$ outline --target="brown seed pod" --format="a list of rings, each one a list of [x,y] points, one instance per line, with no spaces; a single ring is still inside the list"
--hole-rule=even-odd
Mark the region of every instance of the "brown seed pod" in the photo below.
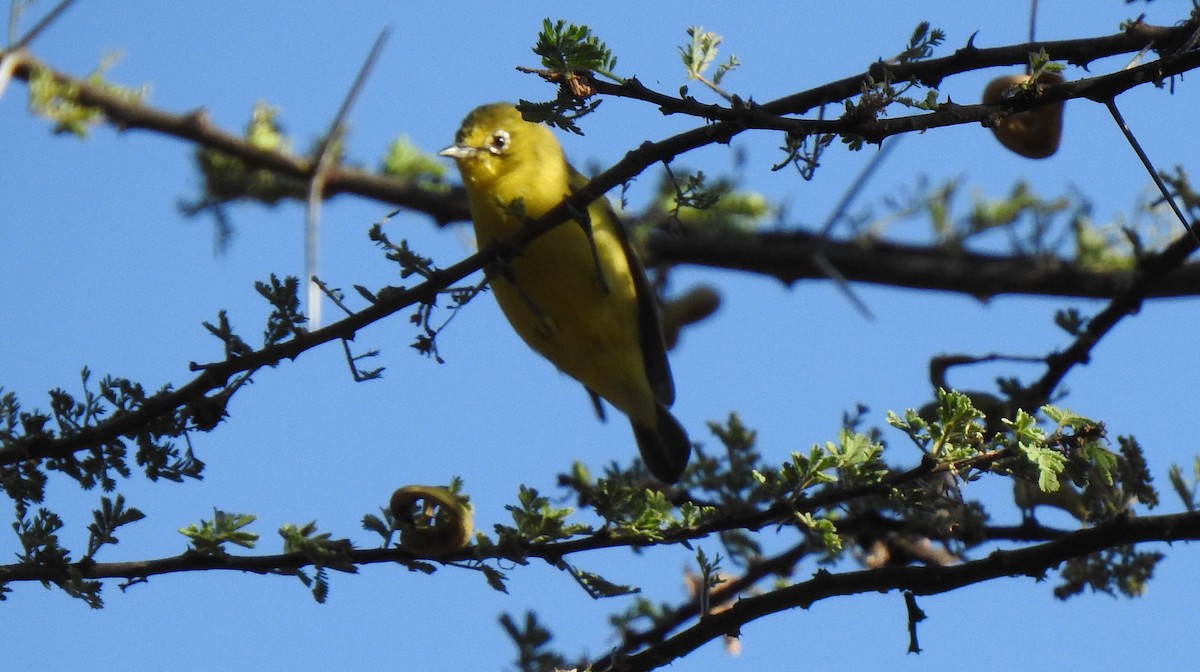
[[[1047,158],[1057,152],[1062,135],[1064,102],[1053,104],[1009,115],[999,120],[991,130],[1004,147],[1024,157],[1035,159]],[[1009,75],[993,79],[984,91],[982,102],[988,104],[1002,102],[1017,93],[1017,87],[1029,81],[1029,75]],[[1045,71],[1038,76],[1038,85],[1053,85],[1065,81],[1060,74]]]
[[[681,330],[685,327],[700,322],[713,314],[720,306],[721,298],[714,288],[704,285],[693,288],[677,298],[666,301],[662,307],[661,318],[664,341],[668,349],[673,349],[677,343]]]

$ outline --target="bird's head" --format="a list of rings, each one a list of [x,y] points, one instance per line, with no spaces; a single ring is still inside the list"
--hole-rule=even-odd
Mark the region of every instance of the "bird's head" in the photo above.
[[[455,160],[468,187],[476,186],[486,188],[506,178],[513,177],[522,170],[533,170],[564,161],[561,147],[551,131],[543,125],[525,121],[515,106],[509,103],[493,103],[476,108],[464,120],[455,137],[455,143],[438,153]]]

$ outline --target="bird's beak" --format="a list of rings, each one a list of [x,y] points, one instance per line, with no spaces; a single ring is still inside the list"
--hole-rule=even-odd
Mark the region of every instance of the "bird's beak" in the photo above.
[[[455,144],[444,149],[437,153],[441,156],[449,157],[455,159],[462,159],[474,156],[480,151],[477,148],[461,144]]]

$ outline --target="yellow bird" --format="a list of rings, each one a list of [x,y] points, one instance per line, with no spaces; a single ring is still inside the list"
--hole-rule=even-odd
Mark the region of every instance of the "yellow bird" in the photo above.
[[[601,197],[587,207],[588,222],[567,221],[537,238],[493,275],[490,282],[498,303],[512,326],[528,345],[585,386],[591,394],[607,400],[629,418],[644,462],[657,479],[673,483],[681,477],[690,455],[690,444],[684,429],[666,408],[674,401],[674,385],[665,350],[656,303],[642,267],[608,201]],[[524,120],[513,104],[499,103],[478,107],[466,117],[452,145],[439,153],[456,160],[468,196],[479,248],[519,231],[527,221],[540,217],[588,181],[568,164],[558,141],[547,127]]]

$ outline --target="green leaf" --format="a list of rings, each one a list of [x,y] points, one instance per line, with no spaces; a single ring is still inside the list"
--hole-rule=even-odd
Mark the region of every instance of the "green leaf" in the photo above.
[[[289,146],[286,138],[278,121],[279,113],[279,108],[262,101],[256,101],[252,109],[251,119],[247,126],[245,137],[250,144],[259,149],[272,152],[289,151]]]
[[[246,343],[241,338],[234,334],[226,311],[222,308],[218,313],[218,324],[214,325],[206,321],[201,324],[212,334],[223,341],[225,348],[225,359],[234,359],[253,352],[253,348]]]
[[[33,67],[29,81],[29,106],[34,113],[55,122],[54,133],[70,133],[85,139],[91,127],[101,123],[104,117],[101,109],[82,105],[78,100],[80,86],[60,79],[48,68]],[[142,102],[148,91],[148,86],[135,89],[118,86],[104,81],[104,74],[116,61],[115,55],[107,55],[86,79],[86,83],[129,102]]]
[[[499,621],[505,631],[517,647],[516,669],[522,672],[540,672],[564,668],[565,659],[561,654],[547,647],[553,637],[552,633],[539,622],[537,616],[532,612],[526,612],[523,628],[508,614],[502,614]]]
[[[905,63],[924,59],[930,57],[933,53],[933,48],[941,44],[945,39],[945,31],[930,27],[930,22],[921,22],[915,28],[905,49],[892,60],[898,63]]]
[[[1022,454],[1037,468],[1039,477],[1038,484],[1041,490],[1048,493],[1055,492],[1060,488],[1059,478],[1066,466],[1066,458],[1056,450],[1037,445],[1020,442],[1019,447]]]
[[[1079,336],[1087,326],[1088,319],[1083,317],[1078,308],[1068,308],[1055,311],[1054,323],[1072,336]]]
[[[573,567],[568,567],[571,575],[587,593],[591,598],[596,599],[640,593],[640,589],[632,586],[614,583],[595,573],[577,569]]]
[[[691,40],[689,44],[678,48],[689,77],[700,79],[716,57],[719,46],[723,39],[719,34],[704,31],[700,26],[692,26],[687,29],[687,34]]]
[[[264,345],[269,346],[282,342],[290,336],[298,336],[304,332],[307,321],[300,308],[299,291],[300,282],[296,276],[286,276],[282,281],[272,272],[268,282],[255,281],[255,290],[271,303],[273,310],[267,320],[267,324],[264,334]]]
[[[616,60],[605,44],[593,34],[590,28],[585,25],[567,24],[563,19],[553,23],[548,18],[543,21],[543,27],[533,51],[541,58],[542,65],[549,70],[565,75],[574,70],[587,70],[620,81],[612,72],[615,68]]]
[[[389,507],[381,508],[382,518],[373,514],[365,514],[362,520],[362,526],[364,530],[377,533],[383,540],[383,547],[387,547],[390,543],[395,530],[394,523]]]
[[[715,60],[723,38],[716,33],[705,31],[700,26],[692,26],[686,30],[691,42],[678,48],[689,78],[699,80],[727,99],[732,99],[729,95],[717,87],[726,74],[740,65],[736,56],[730,56],[726,62],[719,65],[710,80],[705,73]]]
[[[179,532],[190,539],[193,551],[208,555],[220,555],[225,553],[224,544],[229,543],[246,548],[254,548],[259,538],[258,534],[250,532],[244,529],[256,520],[256,516],[248,514],[229,513],[215,509],[213,520],[202,520],[200,525],[191,525],[186,528],[181,528]]]
[[[1181,467],[1176,464],[1172,464],[1168,471],[1169,480],[1188,511],[1193,513],[1197,508],[1197,484],[1200,480],[1200,456],[1194,458],[1193,472],[1190,484],[1184,479]]]
[[[531,542],[543,542],[562,539],[587,530],[586,526],[575,524],[569,524],[565,521],[575,510],[569,507],[554,507],[546,497],[540,495],[536,489],[521,485],[518,496],[519,506],[508,505],[504,507],[511,512],[518,535]]]
[[[832,553],[837,553],[841,551],[843,546],[842,541],[832,520],[824,517],[818,518],[811,513],[803,513],[798,512],[793,515],[797,522],[817,535],[825,549]]]
[[[442,183],[446,173],[446,166],[433,155],[422,151],[412,143],[408,136],[400,135],[390,144],[381,164],[382,173],[392,176],[412,180],[424,186],[435,187],[440,191],[444,191],[448,188]]]
[[[109,544],[117,544],[118,540],[115,534],[116,529],[124,525],[144,519],[146,515],[134,507],[126,507],[123,495],[118,494],[115,500],[105,497],[101,498],[101,509],[93,511],[93,522],[88,525],[90,536],[85,557],[91,558],[102,545]]]
[[[1157,552],[1139,552],[1131,545],[1108,549],[1084,556],[1069,559],[1063,566],[1061,572],[1063,583],[1054,589],[1055,596],[1063,600],[1080,593],[1086,589],[1114,596],[1119,593],[1128,597],[1135,597],[1141,595],[1155,568],[1164,555]]]
[[[508,594],[506,583],[507,578],[504,573],[494,568],[487,565],[480,564],[479,568],[486,578],[488,585],[498,592]]]

